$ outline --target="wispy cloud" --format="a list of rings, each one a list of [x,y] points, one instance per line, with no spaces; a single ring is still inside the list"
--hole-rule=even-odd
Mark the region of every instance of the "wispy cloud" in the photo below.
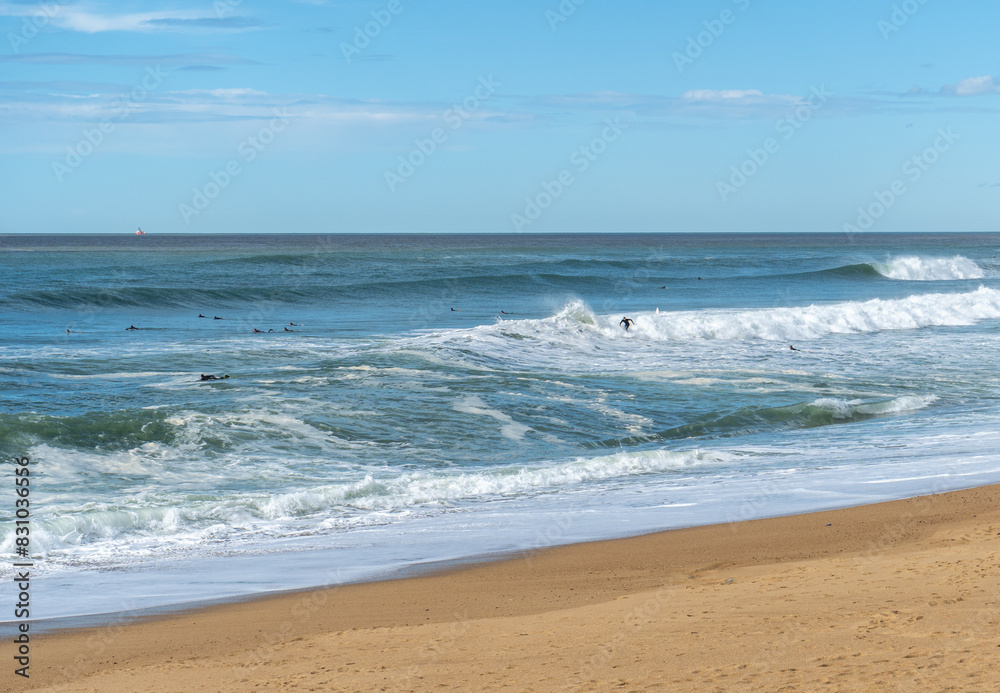
[[[145,55],[109,54],[103,55],[64,53],[36,53],[32,54],[0,55],[0,62],[59,65],[102,65],[127,67],[157,65],[185,67],[217,67],[240,64],[257,64],[253,61],[231,55],[208,53]]]
[[[777,94],[768,94],[758,89],[693,89],[676,96],[641,94],[607,91],[579,94],[523,97],[522,107],[533,112],[551,112],[555,107],[569,113],[602,111],[631,114],[638,117],[653,120],[663,118],[725,119],[762,117],[769,118],[779,117],[791,108],[805,104],[811,96],[809,92],[801,96]]]
[[[133,13],[103,13],[88,10],[78,5],[60,5],[48,15],[48,22],[56,28],[83,33],[179,31],[197,30],[239,31],[263,27],[259,20],[237,15],[222,17],[208,8],[193,10],[167,10]],[[32,16],[38,14],[38,3],[24,4],[0,3],[0,15],[11,16]]]
[[[255,96],[267,96],[267,92],[249,88],[219,88],[215,89],[195,89],[171,92],[177,94],[182,94],[200,96],[208,96],[216,98],[234,100],[242,97]]]
[[[380,127],[404,123],[419,123],[439,118],[441,113],[435,108],[401,102],[340,98],[318,95],[274,94],[252,88],[233,87],[229,88],[178,90],[149,93],[129,106],[129,124],[213,123],[272,119],[276,109],[288,110],[288,117],[334,125],[368,125]],[[62,83],[0,82],[0,122],[99,122],[106,119],[117,123],[131,87],[124,85],[105,85],[111,88],[87,90],[97,84]]]
[[[953,85],[947,85],[941,89],[941,93],[945,95],[962,97],[983,95],[986,94],[1000,94],[1000,86],[990,74],[982,76],[964,79]]]

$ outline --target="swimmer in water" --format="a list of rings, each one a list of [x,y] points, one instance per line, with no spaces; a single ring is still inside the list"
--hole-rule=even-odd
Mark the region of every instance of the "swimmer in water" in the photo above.
[[[635,321],[632,319],[625,317],[624,316],[618,325],[624,325],[626,331],[628,331],[630,327]]]

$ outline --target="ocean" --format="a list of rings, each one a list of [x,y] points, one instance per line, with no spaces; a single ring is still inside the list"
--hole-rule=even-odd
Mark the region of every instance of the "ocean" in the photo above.
[[[142,236],[0,236],[0,452],[8,464],[0,506],[0,577],[8,586],[16,560],[14,457],[30,456],[30,548],[33,619],[83,617],[399,575],[441,565],[565,543],[841,507],[1000,482],[1000,234],[604,235],[150,235]]]

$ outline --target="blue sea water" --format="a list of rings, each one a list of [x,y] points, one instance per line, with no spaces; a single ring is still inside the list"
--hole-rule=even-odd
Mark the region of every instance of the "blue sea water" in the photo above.
[[[837,507],[1000,482],[1000,234],[814,235],[307,236],[0,236],[0,455],[31,457],[31,551],[35,569],[33,618],[77,616],[374,578],[432,563],[584,540]],[[1,580],[15,559],[13,467],[7,465],[8,491],[0,505]],[[201,373],[231,377],[202,383]]]

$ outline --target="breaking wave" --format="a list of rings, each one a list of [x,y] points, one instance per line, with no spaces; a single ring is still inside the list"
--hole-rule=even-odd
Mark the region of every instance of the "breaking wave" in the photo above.
[[[715,310],[665,312],[646,312],[634,314],[635,323],[627,333],[618,326],[619,315],[597,315],[582,302],[574,301],[552,317],[539,320],[508,321],[472,331],[496,331],[504,336],[521,340],[533,337],[545,340],[596,337],[658,341],[725,340],[804,340],[839,334],[854,334],[944,326],[973,325],[983,320],[1000,319],[1000,292],[985,286],[971,292],[920,294],[901,299],[852,301],[833,304],[732,311]]]
[[[880,274],[891,279],[911,281],[942,281],[955,280],[982,279],[985,275],[982,269],[973,261],[962,256],[956,256],[952,258],[923,258],[915,256],[902,256],[891,260],[886,263],[873,263],[873,268]]]

